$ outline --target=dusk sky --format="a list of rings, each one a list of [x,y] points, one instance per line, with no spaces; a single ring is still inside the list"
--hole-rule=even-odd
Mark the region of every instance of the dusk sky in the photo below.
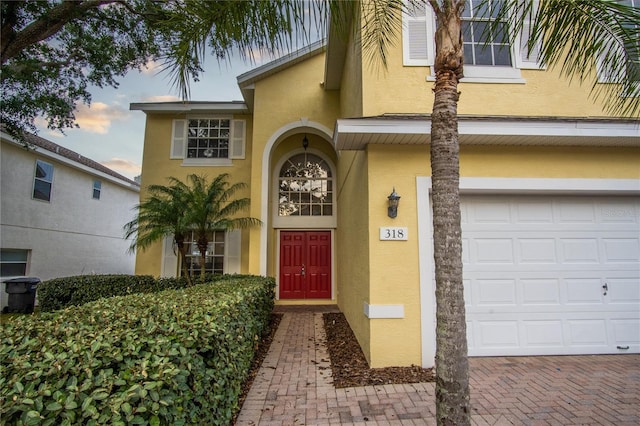
[[[131,71],[123,78],[118,80],[120,84],[119,88],[92,88],[92,106],[80,105],[76,114],[77,123],[81,128],[65,130],[65,134],[47,129],[44,121],[39,122],[39,136],[49,140],[100,163],[130,178],[140,174],[142,160],[145,114],[141,111],[129,111],[129,103],[175,101],[180,100],[178,91],[171,87],[171,82],[166,73],[159,73],[159,66],[150,63],[150,68],[141,73],[136,70]],[[191,100],[204,101],[220,101],[243,100],[237,85],[237,76],[270,60],[257,58],[254,64],[246,63],[237,58],[232,58],[230,62],[220,63],[214,58],[208,58],[205,64],[205,73],[200,76],[200,81],[191,85]]]

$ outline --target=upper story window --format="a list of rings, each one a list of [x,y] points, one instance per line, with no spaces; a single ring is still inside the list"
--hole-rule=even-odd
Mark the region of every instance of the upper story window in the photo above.
[[[333,182],[331,170],[327,162],[315,154],[309,154],[305,152],[291,157],[282,165],[279,175],[279,193],[278,216],[333,216]]]
[[[49,202],[51,199],[53,176],[54,166],[41,160],[36,160],[35,173],[32,198]]]
[[[462,18],[464,58],[464,81],[471,82],[524,83],[519,69],[540,69],[536,50],[530,52],[525,48],[530,26],[525,23],[522,33],[516,37],[515,44],[510,45],[506,22],[501,25],[501,30],[491,33],[485,30],[495,18],[498,11],[499,1],[467,0]],[[436,22],[434,12],[428,4],[417,2],[407,13],[403,14],[403,62],[405,66],[431,66],[430,79],[436,78],[433,69],[435,57],[435,34]]]
[[[230,119],[190,119],[188,122],[187,145],[187,158],[228,158],[230,135]]]
[[[189,117],[188,119],[174,120],[170,158],[175,159],[183,159],[183,165],[231,165],[231,159],[243,159],[245,155],[245,120],[235,120],[230,117]]]
[[[99,200],[100,199],[101,191],[101,181],[99,180],[94,180],[93,183],[93,189],[92,198],[95,199]]]
[[[462,16],[462,24],[465,65],[512,66],[511,51],[506,22],[499,23],[499,30],[495,32],[489,31],[489,27],[496,19],[499,8],[495,2],[486,2],[486,0],[467,0]]]

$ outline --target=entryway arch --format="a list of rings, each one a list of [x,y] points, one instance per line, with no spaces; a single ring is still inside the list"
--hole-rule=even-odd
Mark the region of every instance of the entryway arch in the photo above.
[[[313,299],[331,300],[334,295],[334,237],[337,221],[335,185],[337,157],[329,135],[305,126],[299,126],[282,133],[280,138],[272,144],[268,167],[270,171],[268,190],[263,193],[269,200],[266,214],[267,234],[267,271],[277,278],[277,299],[294,299],[299,301]]]

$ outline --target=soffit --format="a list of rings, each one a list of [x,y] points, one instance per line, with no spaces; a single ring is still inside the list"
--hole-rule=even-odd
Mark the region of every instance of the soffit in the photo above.
[[[640,120],[600,118],[519,117],[459,116],[458,120],[459,140],[460,145],[511,145],[590,146],[627,146],[640,147]],[[431,115],[382,115],[384,116],[350,119],[341,119],[337,121],[334,133],[334,143],[337,150],[364,150],[368,144],[401,145],[425,145],[430,142],[431,126]]]

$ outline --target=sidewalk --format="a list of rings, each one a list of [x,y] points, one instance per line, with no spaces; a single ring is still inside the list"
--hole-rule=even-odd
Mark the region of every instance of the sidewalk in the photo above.
[[[252,386],[236,423],[240,426],[319,425],[435,425],[435,395],[433,383],[373,386],[339,389],[333,387],[321,312],[286,310],[268,354]],[[470,371],[472,425],[582,425],[589,424],[640,425],[640,355],[605,355],[597,356],[514,357],[470,358]]]

